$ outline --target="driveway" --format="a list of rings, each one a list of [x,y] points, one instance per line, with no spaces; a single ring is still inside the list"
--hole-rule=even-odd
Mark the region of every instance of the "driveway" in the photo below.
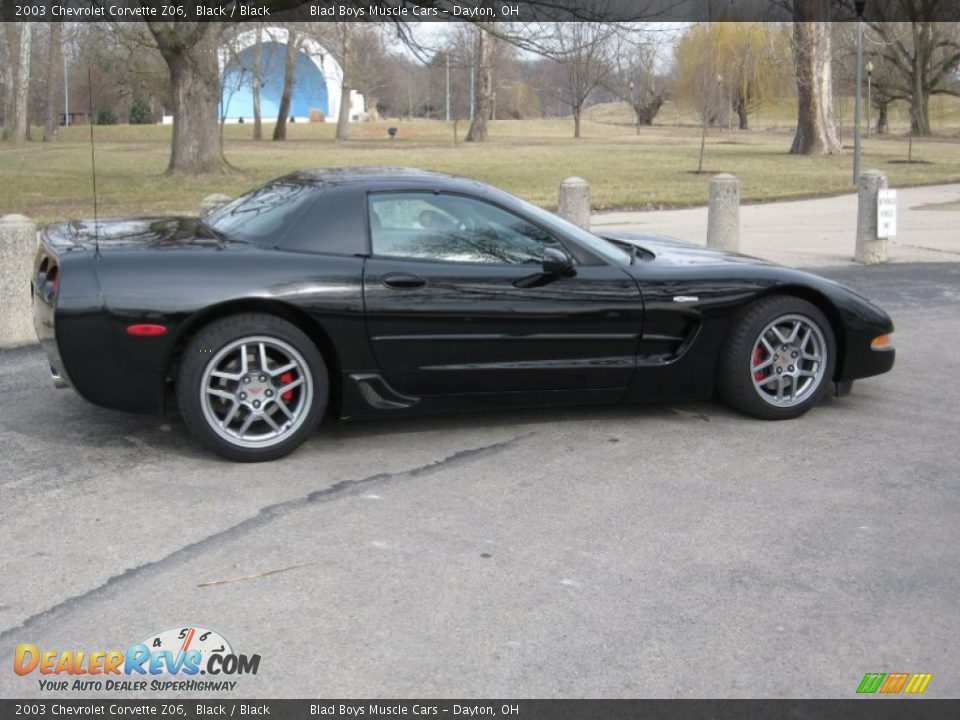
[[[717,403],[514,412],[328,426],[293,456],[270,464],[238,465],[218,460],[195,444],[177,418],[140,417],[101,410],[50,386],[38,348],[0,352],[0,659],[0,697],[41,696],[36,677],[9,672],[14,644],[92,650],[123,648],[165,628],[196,624],[222,631],[239,652],[262,655],[259,675],[242,677],[232,695],[255,697],[851,697],[865,672],[933,672],[926,696],[960,696],[955,650],[960,644],[960,455],[957,450],[960,397],[960,264],[945,263],[825,270],[880,302],[894,316],[899,354],[893,373],[856,383],[851,397],[830,400],[796,422],[766,423],[743,418]]]

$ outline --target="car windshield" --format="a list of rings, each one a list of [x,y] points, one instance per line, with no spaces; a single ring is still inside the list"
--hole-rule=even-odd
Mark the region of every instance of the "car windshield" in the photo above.
[[[525,212],[536,219],[563,232],[588,248],[592,252],[613,263],[624,265],[630,264],[630,254],[614,244],[585,230],[574,224],[552,213],[524,200],[519,200]]]
[[[264,245],[275,246],[297,218],[317,196],[314,185],[284,180],[269,183],[239,197],[215,211],[203,219],[204,223],[227,238]]]

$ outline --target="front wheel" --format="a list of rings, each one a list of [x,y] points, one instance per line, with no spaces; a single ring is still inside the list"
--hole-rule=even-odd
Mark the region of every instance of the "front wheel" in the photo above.
[[[277,459],[294,450],[316,430],[327,404],[329,383],[326,365],[316,346],[299,328],[275,316],[244,313],[213,322],[195,335],[186,347],[177,378],[177,396],[181,413],[189,429],[213,451],[228,459],[249,462]]]
[[[719,394],[728,404],[750,415],[763,419],[786,419],[798,417],[820,401],[832,380],[836,359],[836,344],[829,321],[815,305],[798,298],[787,296],[772,296],[758,301],[746,309],[735,323],[721,353],[717,381]]]

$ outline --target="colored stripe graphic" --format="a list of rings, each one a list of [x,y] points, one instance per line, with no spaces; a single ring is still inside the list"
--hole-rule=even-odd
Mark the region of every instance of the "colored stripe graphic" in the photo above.
[[[862,693],[871,694],[876,692],[885,678],[885,673],[866,673],[856,691],[858,693]]]
[[[914,673],[905,687],[903,692],[908,693],[923,693],[932,678],[932,673]]]
[[[859,694],[871,694],[875,693],[888,694],[910,693],[915,694],[923,693],[933,677],[932,673],[866,673],[855,691]]]
[[[889,673],[879,691],[880,693],[891,694],[899,693],[906,682],[909,675],[908,673]]]

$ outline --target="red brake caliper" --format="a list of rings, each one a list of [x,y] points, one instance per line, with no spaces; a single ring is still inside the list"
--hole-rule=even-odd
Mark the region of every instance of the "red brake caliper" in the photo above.
[[[279,379],[282,384],[285,385],[293,381],[294,377],[293,377],[292,373],[287,372],[280,375]],[[281,395],[281,399],[285,402],[289,402],[293,397],[293,390],[288,390]]]
[[[763,360],[763,350],[760,346],[754,349],[753,360],[753,365],[755,366],[760,364]],[[758,371],[754,373],[754,377],[756,381],[762,380],[764,377],[763,371]]]

